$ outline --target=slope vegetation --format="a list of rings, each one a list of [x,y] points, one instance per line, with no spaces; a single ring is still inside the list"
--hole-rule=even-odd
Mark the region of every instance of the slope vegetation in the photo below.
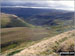
[[[74,12],[65,12],[65,13],[60,13],[58,12],[56,13],[55,11],[54,13],[51,13],[50,12],[49,13],[47,12],[47,13],[44,13],[44,14],[42,13],[38,15],[35,15],[30,17],[28,19],[25,19],[29,23],[34,25],[47,26],[49,27],[49,26],[56,26],[56,25],[60,25],[60,20],[61,22],[64,22],[63,26],[66,24],[66,25],[69,25],[66,22],[68,22],[72,24],[74,18]],[[65,22],[65,21],[67,21]],[[57,21],[57,22],[56,21]]]
[[[38,56],[45,55],[50,55],[57,52],[61,50],[61,51],[74,51],[75,35],[74,31],[75,33],[75,30],[70,31],[66,32],[63,33],[48,39],[49,40],[44,40],[40,42],[25,49],[19,53],[18,53],[12,56],[37,56],[40,55]],[[66,44],[67,42],[67,46]],[[71,41],[71,42],[70,43],[70,41]],[[63,46],[64,46],[64,47],[63,48]],[[61,49],[61,48],[62,48],[63,49]]]
[[[49,36],[48,30],[47,30],[43,28],[35,28],[21,27],[15,27],[13,28],[4,28],[0,29],[1,31],[1,38],[2,42],[1,40],[2,51],[4,51],[8,50],[12,48],[16,48],[16,46],[21,45],[19,44],[25,43],[24,46],[27,46],[25,45],[31,42],[40,40],[48,36]]]
[[[1,20],[0,18],[1,24],[2,29],[3,28],[14,27],[25,27],[30,25],[23,20],[15,15],[10,14],[6,14],[2,13],[0,14],[1,16]]]

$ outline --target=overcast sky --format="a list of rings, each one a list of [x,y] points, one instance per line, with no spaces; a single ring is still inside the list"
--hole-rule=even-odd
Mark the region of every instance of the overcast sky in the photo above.
[[[51,0],[45,0],[45,1],[44,0],[40,0],[40,1],[38,0],[38,1],[32,1],[32,0],[2,0],[2,3],[12,3],[12,4],[15,4],[15,6],[17,7],[16,4],[20,4],[20,3],[32,3],[33,5],[31,5],[32,8],[54,8],[54,9],[71,10],[73,11],[74,10],[74,1],[71,0],[67,0],[67,1],[51,1]],[[26,5],[25,7],[28,7],[29,5]],[[37,7],[36,5],[38,5]],[[24,7],[23,5],[22,7]],[[35,6],[34,6],[35,5]],[[19,6],[18,6],[19,7]]]

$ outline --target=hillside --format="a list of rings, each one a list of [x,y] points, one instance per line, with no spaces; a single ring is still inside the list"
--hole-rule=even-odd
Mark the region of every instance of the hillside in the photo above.
[[[74,14],[75,12],[71,12],[72,11],[56,10],[56,9],[37,9],[37,8],[1,8],[2,10],[1,12],[3,12],[3,13],[14,14],[22,18],[23,20],[25,20],[27,23],[33,24],[33,25],[37,25],[37,26],[46,26],[49,27],[50,26],[60,25],[61,22],[64,22],[64,24],[63,25],[67,24],[66,25],[68,25],[71,24],[74,18]],[[67,23],[66,22],[69,22],[69,24]],[[63,21],[66,21],[66,22]],[[60,22],[60,21],[62,21]],[[21,11],[21,12],[20,12]],[[59,22],[60,22],[60,23]],[[63,26],[64,27],[64,26]]]
[[[60,1],[50,0],[36,0],[38,1],[34,0],[3,0],[0,2],[1,4],[1,11],[0,15],[1,17],[0,22],[1,20],[1,24],[0,27],[1,25],[0,32],[1,30],[0,37],[1,35],[0,48],[1,48],[0,51],[0,56],[63,56],[59,54],[64,51],[65,52],[71,51],[75,51],[75,29],[74,20],[75,22],[74,17],[74,1],[69,1],[65,0]],[[67,54],[66,56],[68,56]]]
[[[67,12],[67,11],[60,10],[52,9],[43,9],[31,8],[19,8],[13,7],[15,8],[8,7],[10,8],[6,7],[5,8],[1,8],[1,12],[10,14],[14,14],[25,19],[31,16],[36,15],[49,13],[51,14],[52,13],[56,13],[57,14],[62,13],[60,14]],[[20,11],[21,11],[21,12],[20,13]]]
[[[55,56],[58,54],[54,54],[61,50],[62,51],[74,51],[75,35],[74,31],[75,33],[75,30],[72,30],[70,31],[65,32],[53,37],[46,40],[44,40],[27,48],[23,50],[18,53],[13,55],[14,56],[35,56],[40,55],[38,56],[45,55],[52,55],[53,54]],[[67,44],[66,45],[66,43],[67,43]],[[63,46],[64,46],[64,47],[63,48]]]
[[[23,51],[24,48],[26,48],[38,42],[39,42],[44,39],[53,38],[52,36],[54,36],[61,33],[71,30],[75,29],[74,28],[73,21],[73,12],[68,12],[70,13],[64,13],[66,14],[62,13],[63,14],[59,13],[56,13],[59,15],[60,14],[60,17],[55,14],[54,13],[52,14],[47,14],[49,13],[45,14],[41,14],[27,18],[25,21],[21,18],[17,16],[12,14],[8,14],[2,13],[1,16],[1,20],[2,24],[1,22],[2,29],[1,27],[1,37],[2,35],[1,41],[2,39],[1,44],[3,54],[4,53],[8,53],[6,54],[13,55],[11,53],[20,51],[19,52],[22,50],[20,49],[21,47]],[[37,26],[35,27],[31,27],[35,24]],[[59,17],[59,19],[54,19],[57,17],[58,18]],[[48,17],[50,17],[53,16],[51,20],[51,18]],[[53,18],[55,15],[56,17],[53,19]],[[33,25],[30,24],[34,23]],[[62,46],[59,47],[62,48]],[[42,25],[40,24],[43,23]],[[28,22],[29,21],[31,22]]]
[[[43,28],[35,28],[21,27],[14,27],[12,28],[4,28],[0,29],[1,31],[1,41],[2,39],[1,44],[2,48],[2,52],[7,51],[10,49],[16,48],[17,46],[18,50],[21,46],[21,48],[31,44],[31,43],[35,42],[36,44],[36,42],[41,40],[46,37],[50,36],[49,31],[47,29]],[[51,32],[51,34],[52,34],[52,33]],[[19,47],[18,48],[18,46],[19,46]]]
[[[3,28],[16,27],[29,27],[30,25],[23,20],[17,16],[12,14],[8,14],[2,13],[0,14],[1,16],[1,20],[0,18],[1,24],[2,29]]]
[[[45,56],[43,55],[51,55],[52,53],[52,56],[55,52],[56,56],[58,52],[61,51],[72,51],[73,49],[74,44],[75,40],[74,42],[75,33],[74,35],[75,30],[74,30],[75,28],[74,23],[73,19],[74,21],[74,12],[65,11],[61,10],[49,9],[51,10],[47,9],[41,9],[25,8],[1,8],[2,10],[1,17],[0,22],[1,20],[1,26],[2,28],[0,29],[1,31],[1,48],[2,52],[1,52],[3,56],[11,56],[11,55],[15,56],[19,55],[20,56],[24,56],[22,55],[27,56],[25,55],[29,56],[27,55],[32,56],[41,55]],[[67,46],[66,44],[67,42]],[[6,14],[7,13],[9,14]],[[73,42],[70,42],[71,41]]]
[[[47,13],[41,13],[41,14],[35,15],[30,17],[26,19],[25,19],[29,23],[34,25],[39,25],[39,26],[47,26],[48,28],[49,26],[56,26],[56,25],[60,25],[61,22],[64,22],[63,27],[65,24],[68,25],[66,22],[68,22],[72,24],[72,22],[74,18],[74,12],[66,12],[65,13],[64,12],[62,13],[62,11],[61,12],[55,12],[55,9],[54,12],[52,11],[51,12],[47,12]],[[62,21],[60,22],[60,21]],[[66,22],[65,22],[66,21]]]
[[[36,9],[32,8],[0,8],[2,9],[1,13],[2,12],[10,14],[14,14],[20,17],[21,17],[21,19],[28,23],[33,25],[38,26],[48,27],[50,29],[54,27],[59,28],[61,28],[62,30],[63,27],[68,30],[69,29],[71,29],[73,27],[74,23],[73,24],[74,16],[74,12],[61,10],[51,9],[40,9],[34,8]],[[59,31],[60,31],[60,29],[56,30]],[[22,12],[19,12],[20,11]]]

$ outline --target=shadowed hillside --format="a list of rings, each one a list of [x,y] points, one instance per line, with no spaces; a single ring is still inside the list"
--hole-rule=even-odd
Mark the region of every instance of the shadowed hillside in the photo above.
[[[74,24],[72,22],[74,18],[74,12],[65,12],[65,13],[62,13],[62,12],[52,12],[51,13],[49,12],[49,13],[44,13],[44,14],[42,13],[38,15],[34,15],[34,16],[29,17],[29,18],[25,19],[28,23],[33,24],[33,25],[39,25],[39,26],[48,26],[49,27],[49,26],[56,26],[56,25],[60,25],[60,23],[64,22],[63,26],[66,24],[66,25],[68,25],[68,23],[66,23],[66,22],[69,22],[69,24]],[[65,21],[67,21],[65,22]],[[61,22],[60,21],[61,21]]]
[[[14,14],[25,19],[29,17],[34,15],[38,15],[42,13],[43,14],[50,13],[48,12],[53,13],[59,14],[60,13],[66,12],[67,11],[53,9],[43,9],[31,8],[13,8],[9,7],[11,8],[1,8],[1,12],[7,13],[10,14]],[[21,11],[21,12],[20,13],[20,11]]]

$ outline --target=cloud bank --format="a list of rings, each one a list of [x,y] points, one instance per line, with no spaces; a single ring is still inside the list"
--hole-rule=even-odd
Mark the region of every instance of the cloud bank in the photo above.
[[[74,11],[74,1],[68,1],[70,0],[66,1],[53,1],[47,0],[43,1],[43,0],[38,1],[26,0],[2,0],[1,4],[6,6],[3,7],[11,7],[10,5],[12,5],[12,7],[18,7],[25,8],[40,8],[45,9],[43,8],[51,9],[55,9],[68,10]]]

